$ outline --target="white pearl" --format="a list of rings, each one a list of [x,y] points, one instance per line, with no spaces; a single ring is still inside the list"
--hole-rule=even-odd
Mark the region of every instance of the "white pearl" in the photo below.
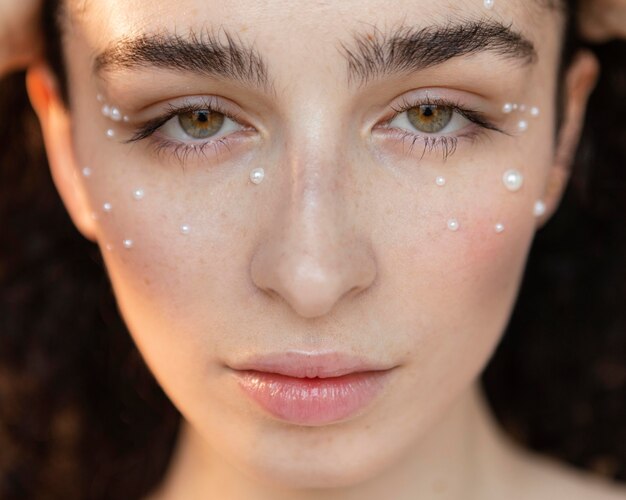
[[[490,9],[492,9],[494,6],[495,1],[493,0],[484,0],[484,4],[485,8]]]
[[[446,179],[442,176],[437,176],[435,181],[437,186],[444,186],[446,183]]]
[[[447,226],[450,231],[457,231],[459,228],[459,224],[457,220],[455,219],[451,219],[447,221]]]
[[[132,248],[133,246],[133,240],[129,239],[125,239],[123,242],[124,247],[128,249]]]
[[[82,169],[82,173],[84,177],[88,177],[91,175],[92,171],[90,167],[85,167]]]
[[[544,202],[540,200],[539,200],[535,202],[533,209],[533,214],[537,217],[539,217],[545,214],[546,210],[546,206]]]
[[[250,180],[255,184],[260,184],[263,180],[265,175],[264,170],[263,168],[256,168],[251,171],[250,176]]]
[[[103,205],[103,210],[106,212],[110,212],[112,209],[112,204],[108,202],[105,202]]]
[[[102,94],[98,93],[96,96],[96,98],[98,102],[103,102],[104,100],[104,96],[103,98]]]
[[[184,224],[180,226],[180,231],[181,233],[186,235],[190,233],[190,226],[186,224]]]
[[[125,122],[129,122],[130,120],[129,116],[125,115],[123,117],[123,121]]]
[[[531,116],[535,117],[539,116],[540,112],[539,108],[537,107],[532,107],[530,110],[530,112]]]
[[[513,110],[517,110],[518,108],[518,104],[514,103],[513,102],[512,108],[513,106]]]
[[[513,110],[513,104],[509,103],[505,103],[503,106],[502,111],[507,114],[512,112]]]
[[[502,180],[506,188],[507,189],[512,192],[518,191],[523,185],[523,177],[522,173],[514,169],[506,171],[502,176]]]
[[[122,115],[119,109],[115,107],[114,107],[110,109],[110,118],[114,121],[119,121],[122,119]]]
[[[496,233],[501,233],[503,232],[505,228],[503,224],[501,223],[497,223],[494,228]]]
[[[106,132],[106,136],[109,138],[111,138],[115,136],[115,131],[112,129],[108,129]]]
[[[143,189],[139,188],[133,191],[133,196],[135,200],[139,200],[143,199],[144,195],[145,194]]]
[[[528,122],[524,120],[520,120],[518,123],[518,130],[521,132],[523,132],[527,130],[528,128]]]
[[[110,107],[106,104],[104,104],[101,109],[102,115],[106,116],[104,117],[109,117],[110,115]]]

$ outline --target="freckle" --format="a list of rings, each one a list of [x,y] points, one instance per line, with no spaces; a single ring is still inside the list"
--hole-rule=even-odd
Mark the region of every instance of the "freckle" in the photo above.
[[[150,284],[151,286],[151,282],[150,279],[146,277],[145,279],[144,277],[144,283],[149,286]]]

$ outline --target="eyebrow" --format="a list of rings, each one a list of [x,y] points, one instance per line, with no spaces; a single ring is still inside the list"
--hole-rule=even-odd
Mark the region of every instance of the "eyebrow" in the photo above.
[[[341,43],[339,49],[348,62],[348,82],[356,81],[362,84],[385,75],[414,72],[443,63],[453,58],[485,52],[491,52],[503,58],[515,60],[526,66],[537,61],[537,53],[532,42],[509,26],[493,21],[473,21],[462,23],[451,23],[441,26],[431,26],[420,28],[402,27],[387,35],[376,28],[373,34],[356,34],[351,45]]]
[[[192,32],[186,37],[170,33],[145,34],[138,37],[118,40],[95,57],[93,69],[95,74],[100,76],[109,71],[150,67],[194,72],[211,77],[230,79],[267,90],[270,86],[268,75],[267,65],[258,52],[231,34],[223,30],[223,38],[207,32],[200,34]]]

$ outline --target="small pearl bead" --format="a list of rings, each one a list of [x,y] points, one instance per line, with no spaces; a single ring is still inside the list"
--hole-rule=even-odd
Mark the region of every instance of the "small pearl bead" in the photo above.
[[[495,225],[495,232],[498,233],[502,233],[504,230],[505,229],[503,224],[501,223],[499,223]]]
[[[519,107],[519,111],[522,112],[524,112],[526,109],[526,105],[522,104]]]
[[[124,247],[128,249],[132,248],[133,246],[133,240],[129,239],[125,239],[123,242]]]
[[[113,138],[115,135],[115,131],[112,129],[108,129],[106,132],[106,136],[109,138]]]
[[[109,113],[110,118],[114,121],[119,121],[122,119],[122,115],[119,109],[114,107],[110,109],[110,115]]]
[[[90,215],[92,220],[97,220],[98,218],[97,213],[92,211]]]
[[[263,168],[256,168],[251,171],[250,176],[250,180],[255,184],[259,184],[263,181],[265,173]]]
[[[106,212],[110,212],[112,209],[112,204],[108,202],[105,202],[103,205],[103,210]]]
[[[435,181],[437,186],[444,186],[446,183],[446,179],[442,176],[438,176]]]
[[[123,117],[123,121],[125,122],[129,122],[130,120],[129,116],[125,115]]]
[[[186,224],[184,224],[180,226],[180,232],[185,235],[189,234],[190,232],[190,226]]]
[[[495,1],[493,0],[484,0],[484,4],[485,8],[490,9],[492,9],[494,6]]]
[[[527,130],[528,128],[528,122],[524,120],[522,120],[518,122],[518,130],[521,132],[523,132]]]
[[[133,190],[133,196],[135,200],[139,200],[143,199],[144,195],[144,190],[140,188]]]
[[[513,110],[513,104],[509,103],[505,103],[503,106],[502,111],[507,114],[511,113]]]
[[[82,173],[84,177],[88,177],[91,175],[92,171],[90,167],[85,167],[82,169]]]
[[[513,110],[517,110],[518,108],[518,104],[514,103],[512,104]]]
[[[507,189],[512,192],[518,191],[523,185],[523,177],[522,173],[514,169],[506,171],[503,175],[502,180],[506,188]]]
[[[103,102],[104,100],[104,96],[103,98],[102,94],[98,93],[96,96],[96,98],[98,102]]]
[[[106,250],[111,251],[113,250],[113,245],[109,243],[107,244],[106,245]]]
[[[536,201],[534,206],[533,209],[533,214],[537,217],[539,217],[545,214],[546,210],[546,206],[544,202],[540,200]]]
[[[109,117],[110,115],[110,107],[106,104],[104,104],[101,109],[102,115],[106,116],[104,117]]]
[[[450,231],[457,231],[459,228],[459,224],[457,220],[455,219],[451,219],[447,221],[447,226]]]
[[[532,107],[530,110],[530,112],[531,116],[535,117],[539,116],[540,112],[539,108],[537,107]]]

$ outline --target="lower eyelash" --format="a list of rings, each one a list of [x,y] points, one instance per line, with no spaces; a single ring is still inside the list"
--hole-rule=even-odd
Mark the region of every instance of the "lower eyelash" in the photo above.
[[[209,159],[209,151],[212,147],[215,156],[218,157],[224,148],[230,151],[227,137],[197,144],[189,144],[155,139],[152,145],[157,156],[161,156],[165,154],[172,156],[184,166],[190,154],[194,156],[194,160],[201,158]]]

